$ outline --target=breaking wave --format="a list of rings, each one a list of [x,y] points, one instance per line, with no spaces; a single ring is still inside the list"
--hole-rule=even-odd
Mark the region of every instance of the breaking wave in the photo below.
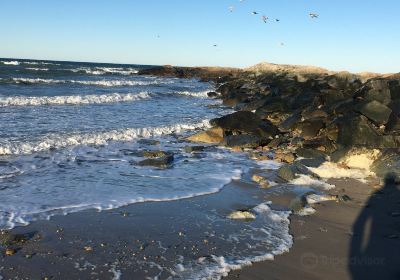
[[[146,92],[142,92],[137,94],[119,94],[119,93],[96,95],[96,94],[89,95],[61,96],[36,96],[32,97],[20,96],[16,96],[4,98],[0,97],[0,107],[9,106],[31,106],[54,105],[68,105],[91,104],[114,103],[135,101],[150,98],[150,95]]]
[[[16,61],[1,61],[2,64],[7,65],[14,65],[15,66],[20,65],[20,62]]]
[[[93,81],[73,80],[61,80],[53,79],[31,78],[12,78],[10,79],[0,79],[0,84],[22,84],[26,85],[43,84],[73,84],[90,85],[108,87],[129,86],[142,85],[165,84],[171,84],[173,81],[160,80],[144,81],[122,80],[97,80]]]
[[[147,138],[175,133],[178,134],[188,130],[193,130],[210,127],[209,120],[205,120],[201,122],[192,124],[177,124],[170,126],[119,129],[101,132],[97,132],[76,134],[49,134],[39,140],[34,141],[0,144],[0,155],[14,155],[29,154],[46,151],[52,149],[59,149],[71,146],[88,145],[104,145],[112,141],[131,141],[138,138]]]

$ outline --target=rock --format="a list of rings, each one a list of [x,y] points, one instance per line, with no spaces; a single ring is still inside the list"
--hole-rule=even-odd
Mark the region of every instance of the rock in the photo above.
[[[292,200],[291,201],[289,205],[289,209],[293,211],[294,213],[298,213],[302,211],[308,204],[307,203],[307,199],[305,195],[299,197],[297,197]]]
[[[265,140],[257,136],[249,135],[232,135],[226,137],[224,142],[222,143],[226,146],[229,147],[252,148],[256,148],[261,145],[265,143]]]
[[[276,152],[274,157],[274,161],[275,160],[287,163],[293,163],[295,159],[295,157],[292,153],[284,152]]]
[[[16,252],[16,250],[11,248],[7,248],[5,252],[6,257],[7,256],[11,256],[15,254]]]
[[[316,168],[322,165],[326,160],[323,158],[319,157],[319,158],[308,159],[304,159],[298,160],[298,164],[299,163],[307,167],[311,167]]]
[[[218,127],[214,127],[206,131],[201,132],[191,136],[186,139],[189,141],[194,142],[198,142],[212,144],[217,144],[223,142],[224,138],[224,130]]]
[[[168,156],[166,155],[170,154],[164,151],[159,150],[157,151],[144,151],[142,152],[142,156],[148,158],[158,158]]]
[[[204,151],[205,147],[203,146],[186,146],[185,148],[185,152],[188,153],[199,152]]]
[[[356,117],[346,117],[342,118],[339,125],[338,124],[339,129],[338,138],[337,142],[345,147],[360,146],[371,147],[376,147],[378,143],[378,134],[371,126],[368,122],[365,117],[358,116]]]
[[[270,186],[270,185],[269,181],[265,178],[259,175],[253,175],[252,177],[252,181],[253,181],[257,183],[263,188],[269,188]]]
[[[216,92],[208,92],[207,95],[208,97],[212,98],[216,98],[220,95]]]
[[[168,154],[168,155],[157,158],[149,158],[138,162],[137,164],[140,166],[151,166],[161,168],[166,168],[170,166],[173,162],[174,161],[174,157],[172,154]]]
[[[323,152],[318,150],[302,148],[298,148],[296,151],[297,156],[309,159],[319,158],[324,159],[326,158],[326,154]]]
[[[256,219],[256,215],[248,211],[240,210],[239,211],[235,211],[228,215],[229,220],[230,219],[239,220],[252,220]]]
[[[357,98],[361,98],[365,101],[367,102],[376,101],[381,103],[385,105],[389,104],[391,100],[391,94],[390,87],[387,79],[372,79],[366,83],[360,91],[356,93],[354,97]]]
[[[36,236],[37,232],[31,232],[23,234],[14,234],[8,231],[1,231],[0,234],[0,245],[3,246],[11,246],[13,245],[20,246],[28,241],[32,239]]]
[[[245,133],[261,137],[273,137],[279,133],[278,129],[272,124],[268,121],[263,120],[253,113],[245,111],[241,111],[219,118],[211,120],[212,125],[220,127],[225,131]]]
[[[393,134],[400,135],[400,117],[399,117],[395,114],[393,112],[389,118],[388,122],[385,127],[385,133],[389,134]]]
[[[288,165],[284,165],[278,169],[278,174],[277,172],[278,177],[288,182],[296,178],[296,175],[295,170],[292,166]]]
[[[161,142],[157,140],[145,139],[141,139],[137,141],[139,144],[148,145],[159,145],[160,143]]]
[[[359,112],[378,125],[386,124],[387,123],[392,112],[390,108],[379,102],[374,100],[366,103],[362,103],[357,105],[355,109]]]
[[[305,139],[311,139],[317,136],[319,132],[324,126],[324,121],[321,119],[310,119],[296,124],[295,129],[299,131],[300,135],[301,136]]]

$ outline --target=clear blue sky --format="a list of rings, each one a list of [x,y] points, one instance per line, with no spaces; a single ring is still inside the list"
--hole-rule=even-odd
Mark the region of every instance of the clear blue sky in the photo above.
[[[49,59],[60,60],[148,64],[248,66],[264,61],[281,63],[317,65],[336,70],[391,72],[400,72],[400,0],[244,0],[240,2],[236,0],[0,0],[0,57]],[[319,19],[313,20],[307,15],[312,11],[320,15]],[[271,22],[265,24],[260,20],[263,14],[269,17]],[[280,18],[280,23],[272,22],[273,18]],[[230,6],[236,7],[233,12],[228,11]],[[251,11],[258,11],[260,15],[252,15]]]

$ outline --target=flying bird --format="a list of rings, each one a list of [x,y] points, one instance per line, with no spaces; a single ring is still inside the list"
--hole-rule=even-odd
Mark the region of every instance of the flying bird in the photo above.
[[[214,43],[213,47],[217,47],[219,45],[215,44]]]
[[[229,9],[230,12],[233,12],[235,8],[234,6],[230,6]]]
[[[263,22],[266,23],[267,23],[268,17],[264,15],[262,17]]]
[[[259,13],[255,11],[252,12],[253,15],[257,15]]]
[[[311,13],[309,14],[311,18],[319,18],[319,15],[315,13]]]
[[[276,22],[280,22],[280,19],[275,19]]]

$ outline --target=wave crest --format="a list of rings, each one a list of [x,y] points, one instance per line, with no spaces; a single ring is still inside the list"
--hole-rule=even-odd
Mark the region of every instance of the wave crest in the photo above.
[[[114,103],[135,101],[150,98],[150,94],[146,92],[142,92],[137,94],[122,94],[116,93],[110,94],[94,95],[96,94],[88,95],[62,96],[42,96],[44,97],[37,96],[31,97],[21,96],[17,96],[4,98],[0,98],[0,107],[11,106],[30,106],[53,105],[68,105],[91,104]]]
[[[104,145],[112,141],[131,141],[138,138],[147,138],[175,133],[181,133],[188,130],[193,130],[210,127],[209,120],[203,120],[202,122],[191,124],[177,124],[169,126],[142,128],[130,128],[114,130],[102,132],[98,132],[79,134],[53,134],[47,135],[40,140],[31,142],[27,142],[7,143],[3,145],[0,145],[0,155],[14,155],[29,154],[46,151],[52,149],[59,149],[71,146],[88,145]]]

